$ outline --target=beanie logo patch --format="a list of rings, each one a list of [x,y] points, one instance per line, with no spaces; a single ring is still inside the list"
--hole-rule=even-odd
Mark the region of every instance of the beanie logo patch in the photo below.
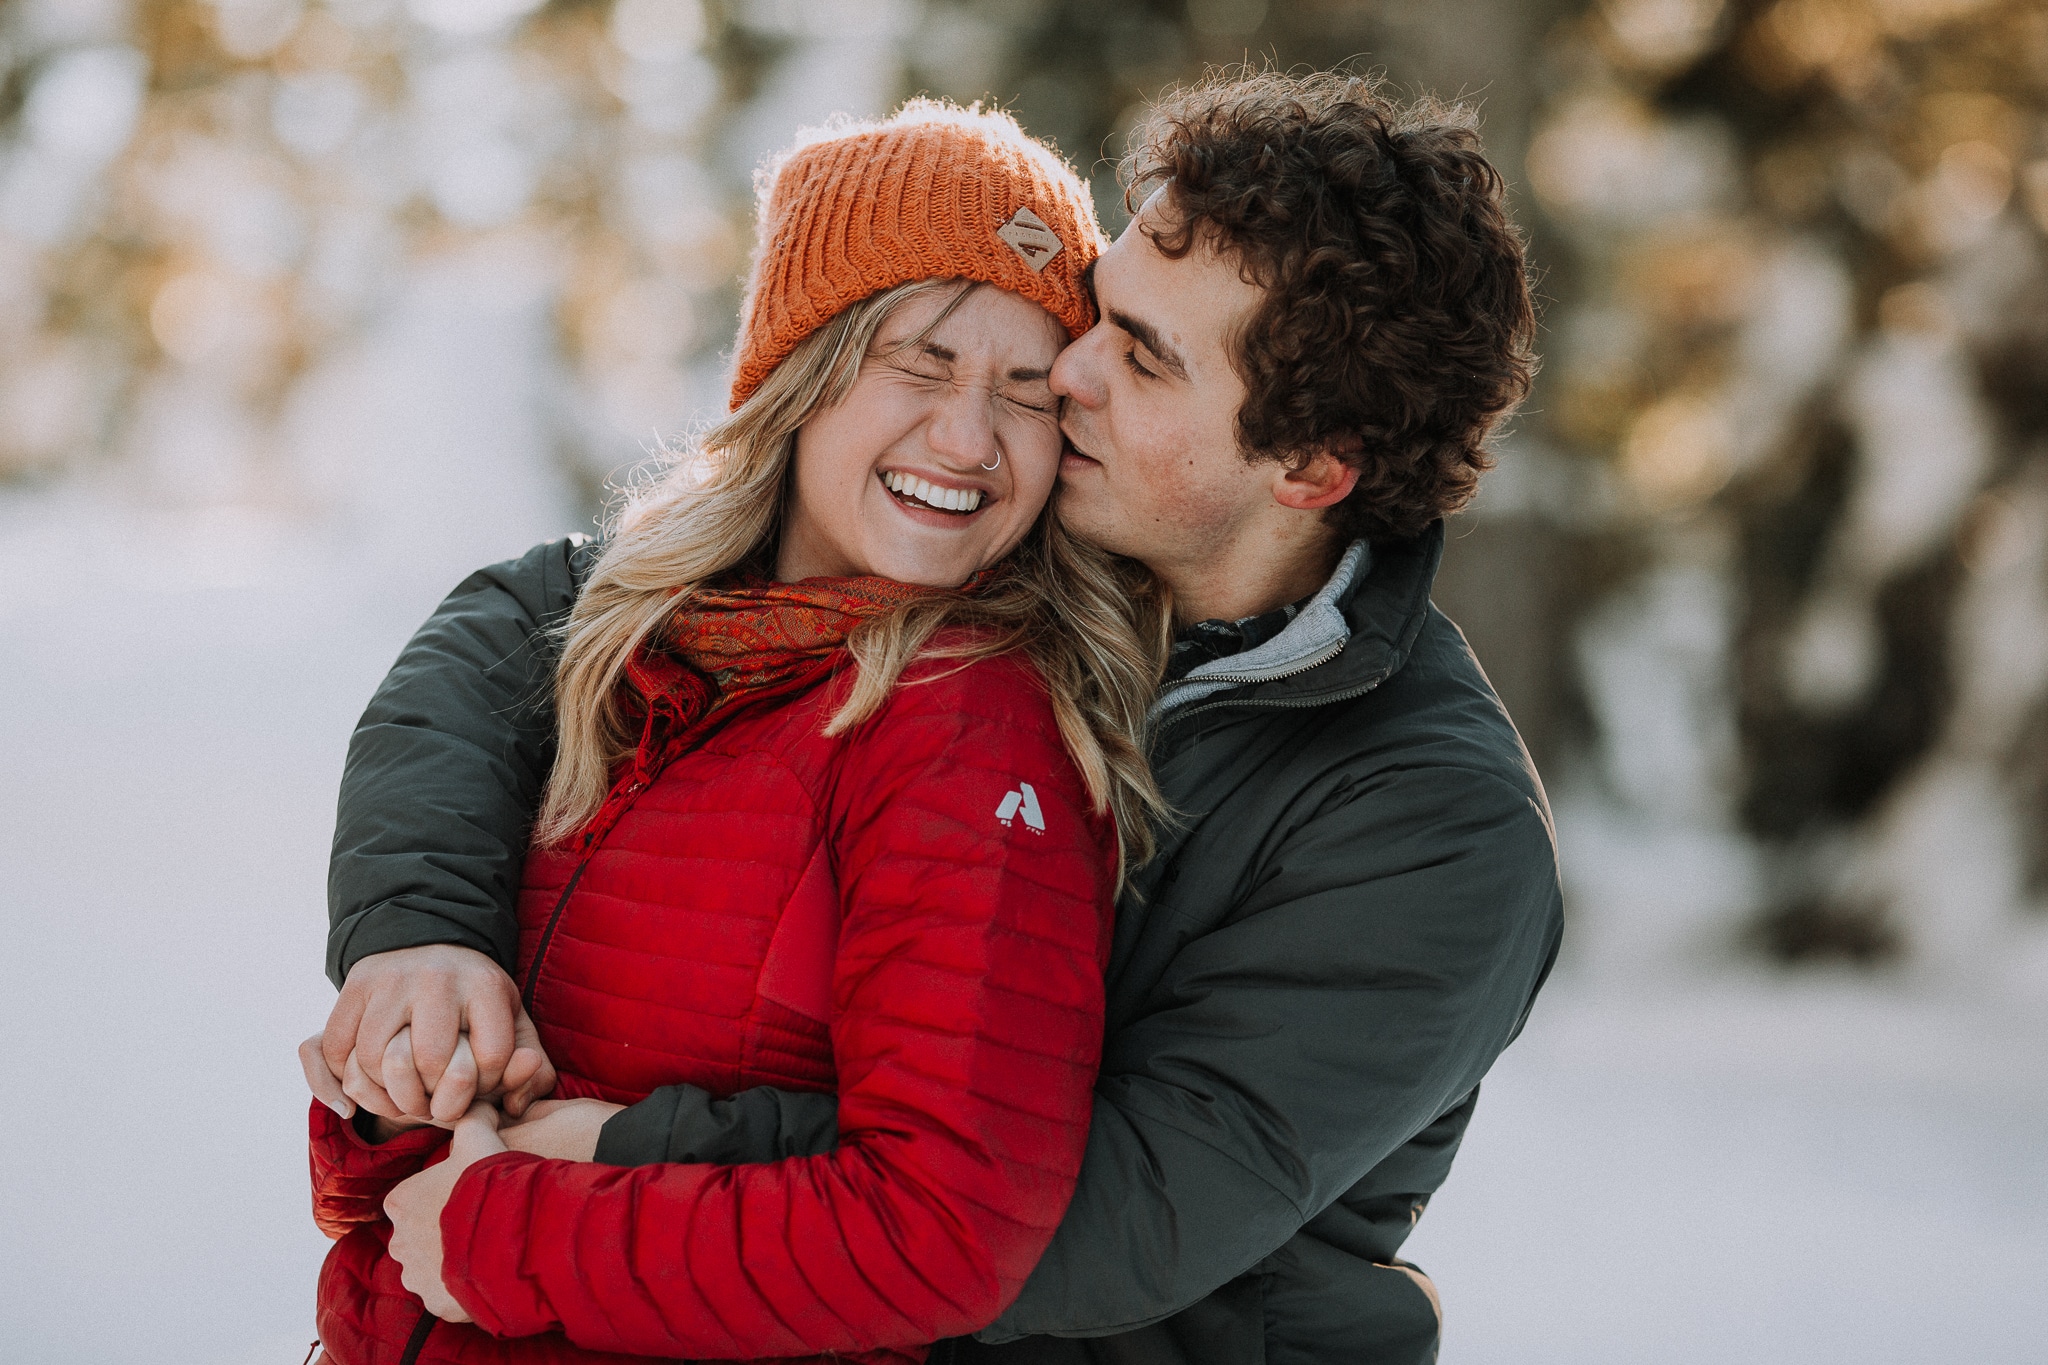
[[[1035,273],[1042,272],[1045,266],[1064,249],[1064,243],[1029,207],[1020,207],[997,231],[996,235],[1016,252]]]

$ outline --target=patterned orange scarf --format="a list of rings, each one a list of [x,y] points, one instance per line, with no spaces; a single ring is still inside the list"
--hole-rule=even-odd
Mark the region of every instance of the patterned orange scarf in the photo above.
[[[578,837],[585,850],[594,846],[666,765],[696,742],[707,718],[736,704],[796,692],[830,674],[849,635],[861,623],[936,590],[876,577],[816,578],[785,584],[756,577],[696,591],[627,665],[620,698],[628,715],[642,720],[642,734],[633,754],[618,770],[607,800]],[[965,586],[971,592],[993,575],[985,571]]]
[[[717,690],[719,704],[729,703],[807,672],[813,664],[839,651],[855,627],[934,590],[878,577],[812,578],[795,583],[761,581],[699,591],[670,621],[663,640],[668,654],[706,677]]]

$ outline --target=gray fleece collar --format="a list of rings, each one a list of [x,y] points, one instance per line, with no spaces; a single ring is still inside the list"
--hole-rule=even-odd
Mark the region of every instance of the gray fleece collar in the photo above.
[[[1351,634],[1351,626],[1342,608],[1352,586],[1371,570],[1371,550],[1362,538],[1349,545],[1329,580],[1278,635],[1255,648],[1198,666],[1182,679],[1167,685],[1151,707],[1149,717],[1155,721],[1176,709],[1234,687],[1277,680],[1316,667],[1341,653]]]

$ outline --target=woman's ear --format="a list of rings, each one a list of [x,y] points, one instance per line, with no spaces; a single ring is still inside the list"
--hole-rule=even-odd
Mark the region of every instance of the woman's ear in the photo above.
[[[1320,510],[1339,503],[1351,493],[1359,479],[1359,470],[1354,462],[1363,444],[1356,435],[1346,434],[1326,441],[1298,466],[1282,462],[1274,487],[1274,499],[1284,506],[1298,510]]]

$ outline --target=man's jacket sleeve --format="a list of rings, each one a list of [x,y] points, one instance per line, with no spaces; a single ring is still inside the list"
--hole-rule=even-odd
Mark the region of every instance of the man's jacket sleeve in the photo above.
[[[580,535],[540,545],[519,559],[481,570],[456,588],[407,644],[352,735],[340,795],[330,871],[327,973],[338,987],[356,961],[374,953],[431,943],[454,943],[488,953],[511,970],[516,951],[515,903],[527,837],[553,757],[552,652],[547,633],[565,618],[596,549]]]
[[[785,1091],[764,1085],[721,1099],[692,1084],[658,1088],[650,1096],[612,1116],[601,1129],[593,1160],[607,1165],[632,1166],[672,1163],[735,1165],[830,1153],[837,1148],[838,1095],[831,1093]]]
[[[1540,797],[1489,773],[1423,767],[1383,774],[1306,820],[1272,856],[1242,910],[1224,925],[1187,942],[1139,1018],[1112,1019],[1081,1178],[1063,1223],[1018,1300],[980,1339],[995,1344],[1033,1334],[1095,1337],[1142,1326],[1184,1309],[1257,1264],[1409,1138],[1470,1092],[1518,1029],[1559,942],[1560,906],[1552,831]],[[1170,883],[1151,909],[1131,913],[1171,913]]]

